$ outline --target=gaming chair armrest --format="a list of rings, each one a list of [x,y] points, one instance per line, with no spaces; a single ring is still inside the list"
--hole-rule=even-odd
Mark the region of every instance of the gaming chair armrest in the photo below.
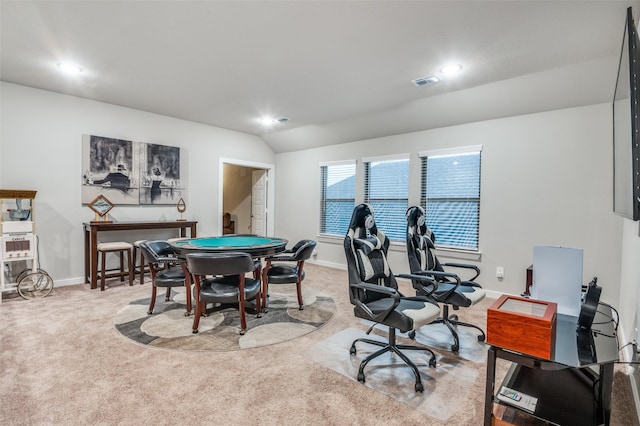
[[[469,281],[473,281],[479,276],[481,271],[480,270],[476,265],[459,263],[443,263],[440,265],[444,266],[457,267],[457,268],[472,269],[476,272],[476,275],[469,279]]]
[[[423,294],[428,297],[432,295],[438,288],[438,283],[436,279],[430,277],[424,276],[427,275],[422,273],[425,271],[421,271],[413,274],[394,274],[395,277],[409,279],[413,282],[414,286],[419,286]],[[416,281],[420,281],[429,284],[416,283]]]
[[[433,276],[432,277],[436,278],[453,278],[457,284],[445,293],[439,294],[437,298],[439,300],[447,300],[457,289],[461,285],[461,281],[458,275],[454,273],[448,272],[439,271],[431,270],[423,270],[413,274]],[[452,281],[447,281],[448,283],[452,283]]]
[[[350,284],[350,287],[354,287],[359,289],[383,294],[393,298],[394,301],[390,308],[376,315],[361,301],[357,299],[354,300],[355,305],[366,313],[371,321],[381,323],[395,308],[400,302],[400,295],[395,289],[379,285],[362,282]]]

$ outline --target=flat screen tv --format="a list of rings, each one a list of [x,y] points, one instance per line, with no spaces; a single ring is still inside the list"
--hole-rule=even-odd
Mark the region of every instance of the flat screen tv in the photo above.
[[[614,179],[614,212],[633,220],[640,220],[640,118],[639,120],[640,108],[638,104],[640,93],[640,42],[634,21],[631,7],[628,7],[627,13],[613,102]]]

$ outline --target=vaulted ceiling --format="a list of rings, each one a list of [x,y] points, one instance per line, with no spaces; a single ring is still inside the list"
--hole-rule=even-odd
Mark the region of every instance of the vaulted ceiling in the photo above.
[[[4,81],[58,92],[258,135],[278,153],[494,118],[611,101],[613,95],[627,7],[640,11],[640,2],[615,1],[96,1],[0,1],[0,78]],[[463,64],[463,72],[432,85],[417,87],[410,80],[439,73],[440,66],[449,63]],[[79,63],[84,72],[73,77],[60,73],[56,66],[61,60]],[[258,121],[263,116],[290,118],[288,122],[265,126]]]

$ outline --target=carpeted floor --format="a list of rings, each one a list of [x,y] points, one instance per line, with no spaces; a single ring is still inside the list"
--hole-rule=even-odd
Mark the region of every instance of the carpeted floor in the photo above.
[[[119,312],[133,301],[149,298],[150,284],[130,286],[111,285],[103,292],[81,285],[55,288],[49,297],[25,301],[18,297],[5,297],[0,308],[0,425],[172,425],[176,424],[297,425],[404,425],[469,426],[481,424],[484,400],[485,362],[479,359],[483,351],[470,351],[457,356],[446,349],[450,343],[432,346],[438,358],[438,367],[421,366],[425,384],[425,395],[436,408],[428,412],[397,398],[398,393],[412,397],[413,379],[402,380],[399,374],[410,373],[404,368],[371,366],[364,386],[351,376],[324,365],[334,356],[356,364],[368,349],[363,347],[353,359],[340,350],[333,356],[328,344],[336,336],[349,340],[349,333],[361,333],[369,327],[353,316],[353,309],[348,300],[346,271],[307,264],[304,288],[309,292],[325,295],[335,302],[335,312],[325,324],[311,332],[280,343],[240,350],[198,351],[171,350],[135,343],[116,330],[113,323]],[[617,365],[614,376],[611,424],[618,426],[638,426],[625,366]],[[463,320],[484,326],[489,299],[474,307],[458,312]],[[396,371],[401,382],[386,389],[374,388],[375,379]],[[508,362],[498,361],[497,374],[499,381],[508,368]],[[484,346],[473,339],[465,340],[470,345]],[[436,334],[426,326],[423,330],[432,337]]]

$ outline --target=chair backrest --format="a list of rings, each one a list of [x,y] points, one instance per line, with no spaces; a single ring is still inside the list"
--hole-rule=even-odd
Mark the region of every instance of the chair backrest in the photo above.
[[[297,261],[305,261],[309,259],[312,255],[315,248],[317,244],[315,240],[301,240],[293,246],[291,250],[293,254],[292,253],[292,258]]]
[[[144,257],[147,263],[156,264],[160,262],[159,258],[164,258],[177,255],[177,252],[171,245],[168,241],[164,240],[147,240],[139,243],[139,246]]]
[[[397,283],[389,267],[386,256],[389,245],[389,241],[383,233],[377,229],[371,207],[367,204],[360,204],[354,208],[350,224],[344,240],[344,248],[347,261],[349,284],[364,282],[381,285],[392,288],[397,289]],[[352,288],[350,292],[350,299],[353,304],[355,299],[365,303],[385,297],[380,294]]]
[[[411,273],[423,270],[429,270],[442,271],[444,270],[437,258],[435,254],[435,236],[431,230],[426,226],[426,216],[423,208],[419,206],[412,206],[407,210],[406,215],[407,221],[406,244],[410,268]]]
[[[248,272],[253,272],[255,268],[254,262],[252,258],[249,254],[242,252],[230,252],[208,253],[203,252],[199,253],[191,253],[187,254],[187,263],[189,271],[193,274],[202,276],[207,275],[239,275]]]

